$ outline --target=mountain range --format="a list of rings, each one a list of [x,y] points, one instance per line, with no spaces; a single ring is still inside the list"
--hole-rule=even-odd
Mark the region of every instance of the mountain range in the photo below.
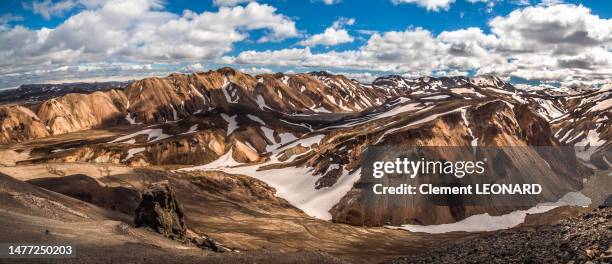
[[[393,201],[374,197],[368,191],[371,187],[361,161],[366,152],[378,148],[405,147],[459,147],[467,151],[477,148],[495,147],[502,150],[491,159],[504,161],[501,171],[529,174],[531,169],[540,172],[530,180],[545,185],[545,193],[557,198],[592,186],[585,179],[596,171],[612,169],[612,86],[594,89],[519,88],[496,76],[407,78],[397,75],[381,77],[369,84],[325,72],[250,75],[231,68],[222,68],[213,71],[145,78],[114,88],[97,88],[93,91],[63,94],[52,98],[39,98],[0,106],[0,142],[5,160],[1,172],[27,181],[52,174],[66,176],[69,164],[95,165],[101,176],[93,181],[108,187],[141,190],[144,185],[137,182],[151,180],[141,175],[171,173],[171,182],[183,191],[198,187],[194,194],[204,191],[209,195],[222,196],[243,208],[254,206],[253,210],[308,219],[314,218],[359,227],[400,227],[406,225],[436,225],[456,223],[483,214],[498,216],[527,208],[523,206],[499,206],[495,200],[478,207],[467,203],[421,207],[405,196]],[[125,208],[120,213],[131,214],[136,204],[121,202],[133,198],[123,192],[104,190],[88,194],[86,201],[105,208]],[[80,199],[74,192],[84,185],[56,181],[37,185]],[[231,247],[245,249],[261,247],[227,238],[220,239]],[[197,198],[178,196],[188,201],[185,214],[198,211]],[[439,159],[449,158],[442,151],[427,154]],[[40,170],[27,173],[18,171],[26,168]],[[545,147],[548,151],[540,151],[529,147]],[[588,197],[594,202],[605,198]],[[73,188],[53,189],[65,185]],[[207,230],[207,234],[224,232]],[[518,151],[511,147],[530,149]],[[152,173],[150,169],[165,171]]]

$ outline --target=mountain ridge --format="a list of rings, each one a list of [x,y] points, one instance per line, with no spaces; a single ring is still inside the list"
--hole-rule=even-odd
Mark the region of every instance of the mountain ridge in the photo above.
[[[94,128],[105,123],[124,124],[117,116],[111,116],[107,113],[100,113],[84,117],[71,118],[75,113],[66,112],[66,108],[79,112],[88,112],[74,105],[89,100],[104,100],[108,102],[94,102],[116,114],[124,114],[128,123],[156,123],[171,121],[196,113],[235,103],[264,110],[274,110],[288,114],[304,113],[357,112],[380,105],[384,100],[409,93],[400,89],[405,87],[397,86],[390,90],[380,89],[385,85],[377,85],[384,77],[380,77],[370,85],[365,84],[349,79],[342,75],[334,75],[328,72],[315,72],[286,75],[282,73],[251,75],[240,72],[232,68],[226,67],[213,71],[184,74],[173,73],[165,77],[150,77],[132,82],[119,89],[113,88],[103,92],[106,96],[96,92],[86,93],[81,96],[68,94],[24,106],[30,108],[39,118],[50,135],[60,134]],[[0,140],[4,144],[11,143],[10,128],[4,125],[4,136]],[[33,133],[28,139],[39,138],[46,133]],[[465,77],[451,77],[466,82],[472,79]],[[349,98],[361,98],[355,102],[350,102]],[[434,81],[437,78],[424,77],[420,80],[431,78]],[[406,82],[405,78],[396,76]]]

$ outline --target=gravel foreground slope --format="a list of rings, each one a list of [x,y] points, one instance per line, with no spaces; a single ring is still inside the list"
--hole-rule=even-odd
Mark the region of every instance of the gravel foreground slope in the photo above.
[[[420,263],[612,263],[612,248],[610,244],[612,237],[612,207],[598,209],[572,218],[566,219],[555,225],[535,228],[510,230],[493,234],[485,237],[460,243],[436,250],[383,262],[387,264]]]

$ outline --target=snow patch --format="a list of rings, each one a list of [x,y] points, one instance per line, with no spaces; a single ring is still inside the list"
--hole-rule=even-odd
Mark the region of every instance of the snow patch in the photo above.
[[[56,149],[55,149],[51,151],[51,153],[55,153],[62,152],[74,149],[75,148],[69,148],[65,149],[60,148]]]
[[[393,133],[398,130],[408,127],[413,126],[432,121],[438,117],[444,115],[455,112],[460,111],[465,108],[467,107],[465,106],[460,108],[459,108],[449,111],[441,113],[428,116],[420,120],[418,120],[403,126],[390,129],[386,130],[379,138],[376,142],[375,144],[377,144],[381,142],[387,134],[389,134]]]
[[[468,120],[467,121],[466,111],[467,113],[466,109],[462,109],[461,111],[461,115],[464,122],[468,130],[468,132],[472,139],[471,144],[470,144],[473,148],[474,152],[475,152],[478,145],[478,138],[475,136],[474,135],[472,129],[470,128],[470,124]]]
[[[181,133],[181,135],[190,134],[196,132],[198,129],[198,124],[194,124],[196,125],[193,125],[188,129],[189,130],[183,133]]]
[[[316,183],[321,176],[314,176],[312,168],[294,167],[258,171],[259,166],[230,167],[228,164],[238,164],[227,154],[213,162],[205,165],[181,170],[220,170],[225,172],[246,175],[261,180],[277,190],[276,196],[284,199],[294,206],[300,209],[310,216],[325,220],[331,220],[332,217],[329,211],[353,186],[353,184],[361,177],[361,169],[351,172],[344,170],[337,182],[333,186],[319,189],[315,189]]]
[[[232,132],[238,128],[236,119],[237,115],[235,115],[231,117],[226,114],[222,113],[221,116],[228,124],[227,132],[227,136],[229,136]]]
[[[172,104],[171,106],[173,114],[173,120],[176,121],[178,120],[178,114],[176,110]]]
[[[148,135],[147,140],[147,142],[153,142],[161,140],[167,138],[171,137],[171,135],[164,134],[162,129],[146,129],[128,135],[117,138],[107,143],[114,143],[121,142],[126,140],[131,139],[139,135]]]
[[[252,120],[262,125],[263,126],[267,125],[266,124],[263,120],[256,116],[255,115],[247,114],[247,117]]]
[[[320,106],[316,108],[312,108],[313,111],[317,113],[332,113],[332,112],[322,106]]]
[[[450,98],[450,96],[448,95],[436,95],[434,96],[425,97],[422,99],[429,99],[433,100],[442,99]]]
[[[138,124],[134,118],[132,118],[131,113],[128,113],[125,118],[131,125],[140,124],[139,122]]]
[[[492,216],[487,213],[483,214],[475,215],[469,217],[456,223],[424,226],[422,225],[412,225],[408,224],[400,226],[387,226],[388,228],[397,229],[402,229],[414,232],[421,232],[435,234],[464,231],[462,232],[484,232],[500,230],[511,228],[520,225],[525,219],[528,214],[536,214],[546,212],[561,206],[589,206],[592,200],[579,192],[571,192],[566,194],[556,202],[552,203],[542,203],[526,210],[520,210],[499,216]]]
[[[135,154],[140,153],[146,150],[145,146],[140,148],[133,148],[128,150],[128,155],[121,161],[126,161],[132,158]]]
[[[263,110],[269,109],[273,109],[266,104],[264,99],[263,96],[259,95],[257,95],[256,100],[257,103],[259,108]]]

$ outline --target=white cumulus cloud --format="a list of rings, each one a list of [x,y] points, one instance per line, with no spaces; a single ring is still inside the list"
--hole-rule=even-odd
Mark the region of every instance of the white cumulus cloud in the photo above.
[[[44,28],[33,30],[18,25],[0,32],[0,74],[18,71],[33,67],[51,67],[55,65],[68,65],[98,61],[169,62],[220,58],[225,53],[231,51],[234,43],[245,40],[249,37],[248,32],[254,30],[265,30],[266,34],[258,41],[272,41],[299,36],[293,20],[277,12],[276,8],[266,4],[250,3],[245,6],[221,7],[215,12],[194,13],[187,11],[180,15],[161,10],[157,0],[109,0],[78,13],[68,18],[61,24],[54,28]]]
[[[354,38],[350,35],[346,29],[344,29],[345,25],[353,25],[356,21],[352,18],[340,18],[334,22],[331,26],[325,29],[323,33],[315,34],[304,40],[299,42],[298,45],[313,47],[318,45],[329,46],[333,46],[345,43],[349,43],[354,41]]]
[[[406,3],[411,4],[415,4],[429,10],[433,11],[448,10],[450,7],[455,1],[456,0],[390,0],[395,4],[402,4]]]
[[[252,2],[255,0],[213,0],[213,5],[218,6],[229,6],[229,7],[238,5],[246,3]]]
[[[325,4],[327,5],[331,5],[336,4],[341,2],[343,0],[319,0],[321,1]]]
[[[489,21],[490,33],[485,33],[481,28],[468,28],[442,32],[436,36],[426,29],[418,28],[372,34],[364,45],[355,50],[335,51],[314,53],[308,48],[301,49],[297,48],[265,51],[246,51],[227,59],[232,62],[245,64],[314,67],[392,72],[402,72],[408,75],[467,72],[474,71],[478,74],[494,74],[505,78],[518,77],[530,80],[553,81],[566,85],[607,83],[612,75],[612,20],[599,17],[583,6],[561,4],[549,6],[531,6],[516,10],[505,16],[498,16]]]

